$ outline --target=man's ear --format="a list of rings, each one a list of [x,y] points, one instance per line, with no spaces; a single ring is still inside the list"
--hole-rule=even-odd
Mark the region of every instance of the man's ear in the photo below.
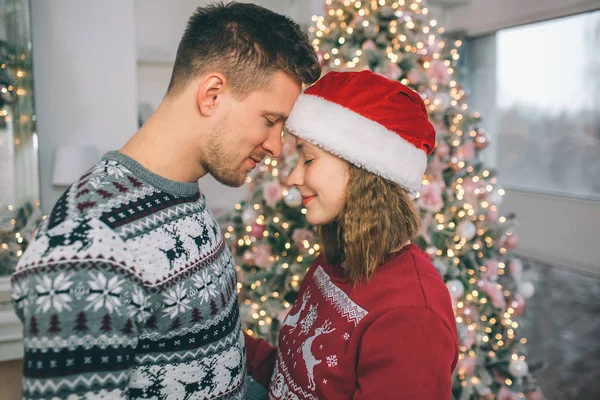
[[[221,102],[221,98],[225,91],[227,85],[227,81],[224,75],[220,73],[211,73],[204,76],[201,81],[197,95],[197,101],[200,113],[205,116],[209,116],[214,113],[215,109]]]

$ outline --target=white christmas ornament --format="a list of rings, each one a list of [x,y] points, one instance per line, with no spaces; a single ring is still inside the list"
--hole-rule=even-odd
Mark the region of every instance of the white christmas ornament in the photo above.
[[[511,375],[518,378],[523,377],[528,374],[528,365],[524,360],[516,359],[518,360],[513,360],[510,362],[508,370]]]
[[[262,324],[264,325],[259,325],[259,328],[258,328],[261,334],[265,335],[269,333],[270,329],[270,326],[266,324]]]
[[[287,193],[288,194],[284,196],[284,201],[287,206],[292,207],[297,207],[301,205],[302,203],[302,197],[300,191],[296,188],[290,188]]]
[[[438,249],[434,246],[432,245],[430,245],[426,247],[426,253],[431,256],[432,256],[436,254]]]
[[[501,204],[503,199],[503,195],[501,194],[502,190],[499,186],[493,190],[493,191],[489,193],[487,197],[489,202],[494,205],[498,206]]]
[[[457,225],[456,231],[457,235],[466,240],[469,241],[474,238],[477,232],[477,229],[475,225],[470,221],[464,221]]]
[[[532,297],[535,291],[535,287],[531,282],[527,281],[520,283],[518,287],[518,293],[522,295],[525,299],[528,299]]]
[[[447,263],[441,259],[437,258],[433,261],[434,268],[435,267],[436,268],[442,277],[446,274],[448,267],[447,268]]]
[[[243,211],[241,216],[243,223],[247,225],[251,225],[256,223],[257,216],[258,216],[256,211],[250,208],[248,208]]]
[[[464,287],[461,281],[456,279],[452,279],[445,283],[449,291],[450,295],[453,299],[458,299],[462,297],[464,293]]]

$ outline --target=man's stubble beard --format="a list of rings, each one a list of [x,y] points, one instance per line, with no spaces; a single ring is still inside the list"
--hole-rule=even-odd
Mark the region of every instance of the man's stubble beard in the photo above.
[[[227,137],[227,119],[225,119],[218,129],[211,134],[207,143],[207,150],[203,159],[203,166],[207,172],[215,178],[220,183],[229,187],[240,187],[245,183],[247,174],[240,169],[241,165],[238,159],[234,153],[224,141],[223,139]]]

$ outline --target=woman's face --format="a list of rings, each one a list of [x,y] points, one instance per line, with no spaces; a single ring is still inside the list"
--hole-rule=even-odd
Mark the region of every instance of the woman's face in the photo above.
[[[299,152],[299,158],[298,163],[288,178],[288,185],[297,187],[302,194],[304,207],[307,209],[306,218],[309,224],[316,226],[331,223],[338,217],[344,205],[346,188],[349,178],[349,163],[302,139],[296,137],[296,147]]]

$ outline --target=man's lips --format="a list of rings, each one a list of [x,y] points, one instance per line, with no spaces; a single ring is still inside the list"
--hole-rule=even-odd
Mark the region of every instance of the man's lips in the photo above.
[[[303,205],[305,206],[316,197],[316,195],[312,195],[310,196],[302,196],[303,200]]]
[[[257,164],[258,164],[263,160],[258,160],[252,157],[249,157],[250,162],[251,160],[251,166],[253,170],[255,168]]]

